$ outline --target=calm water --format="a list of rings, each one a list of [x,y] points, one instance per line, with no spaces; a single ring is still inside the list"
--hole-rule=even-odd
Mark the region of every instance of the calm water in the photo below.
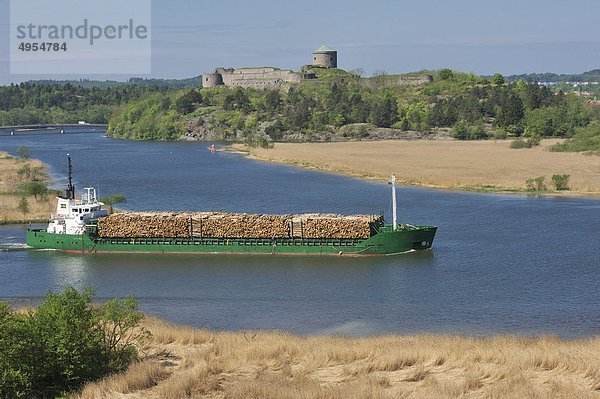
[[[99,299],[134,294],[144,311],[178,323],[218,329],[279,329],[302,333],[373,334],[387,332],[453,332],[479,334],[514,332],[529,334],[552,333],[567,337],[580,337],[600,334],[600,204],[598,200],[456,193],[414,188],[398,189],[400,221],[440,226],[432,251],[385,258],[357,258],[250,257],[167,255],[67,255],[52,251],[39,251],[23,248],[25,226],[0,226],[0,298],[19,304],[34,303],[49,290],[59,290],[69,283],[76,287],[93,286]],[[329,174],[247,160],[237,155],[225,153],[210,154],[207,143],[163,143],[111,140],[98,133],[83,133],[72,130],[66,134],[26,133],[14,137],[0,136],[0,150],[13,152],[20,144],[30,146],[32,156],[49,163],[54,180],[63,188],[65,176],[65,153],[72,154],[77,189],[90,185],[100,186],[100,194],[122,193],[129,201],[121,207],[133,210],[221,210],[282,213],[295,212],[377,213],[390,210],[389,186]]]

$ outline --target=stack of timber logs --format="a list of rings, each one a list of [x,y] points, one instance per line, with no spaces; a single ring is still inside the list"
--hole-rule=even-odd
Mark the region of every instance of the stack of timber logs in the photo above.
[[[113,214],[99,219],[98,224],[99,236],[109,238],[130,238],[139,237],[148,238],[159,237],[182,238],[313,238],[342,239],[346,238],[363,239],[370,237],[374,228],[383,225],[383,217],[364,215],[343,216],[331,214],[290,214],[286,215],[246,214],[213,212],[179,213],[153,212],[126,212]]]
[[[124,213],[114,213],[109,216],[98,219],[98,228],[100,236],[109,238],[138,237],[142,238],[163,237],[171,237],[180,238],[189,237],[189,221],[187,217],[177,213],[153,212],[128,212]]]

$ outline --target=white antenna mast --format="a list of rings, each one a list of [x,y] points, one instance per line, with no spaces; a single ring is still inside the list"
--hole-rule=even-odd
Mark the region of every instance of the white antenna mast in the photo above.
[[[392,175],[392,200],[393,220],[393,228],[394,232],[396,230],[397,222],[397,214],[396,193],[396,179],[395,175]]]

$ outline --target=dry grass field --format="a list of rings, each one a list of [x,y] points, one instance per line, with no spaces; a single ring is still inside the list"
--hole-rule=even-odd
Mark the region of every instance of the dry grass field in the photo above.
[[[545,175],[547,187],[552,188],[551,176],[555,174],[570,174],[570,192],[592,195],[600,195],[600,156],[577,153],[560,153],[548,151],[548,147],[558,140],[543,140],[539,147],[528,149],[509,149],[510,141],[399,141],[390,141],[319,143],[278,143],[271,149],[253,148],[249,149],[241,145],[232,146],[236,150],[249,152],[250,157],[262,160],[286,163],[379,180],[387,180],[391,174],[395,174],[401,183],[453,189],[525,190],[525,180]]]
[[[363,398],[487,398],[491,399],[514,398],[600,398],[600,338],[566,341],[552,337],[528,338],[513,336],[485,338],[472,338],[444,335],[419,335],[348,338],[325,336],[302,337],[276,332],[218,332],[179,327],[151,318],[144,321],[146,327],[152,334],[140,362],[134,364],[125,372],[88,385],[72,399],[145,398],[183,399],[188,398],[342,399]]]
[[[33,196],[27,196],[28,212],[24,213],[17,208],[19,201],[23,196],[19,191],[19,185],[25,181],[24,176],[19,176],[18,171],[27,163],[31,168],[43,168],[39,170],[44,170],[44,166],[39,160],[30,160],[26,161],[11,157],[6,153],[0,151],[0,224],[13,223],[22,223],[44,221],[48,219],[50,213],[56,209],[56,200],[52,195],[48,195],[47,201],[40,199],[36,200]]]

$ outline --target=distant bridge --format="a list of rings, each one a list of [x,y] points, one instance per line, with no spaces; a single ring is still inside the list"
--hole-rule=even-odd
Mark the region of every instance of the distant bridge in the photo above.
[[[36,124],[26,125],[4,126],[0,126],[0,132],[5,133],[16,132],[14,133],[30,130],[51,130],[76,127],[81,128],[107,128],[108,125],[104,124],[89,124]]]

